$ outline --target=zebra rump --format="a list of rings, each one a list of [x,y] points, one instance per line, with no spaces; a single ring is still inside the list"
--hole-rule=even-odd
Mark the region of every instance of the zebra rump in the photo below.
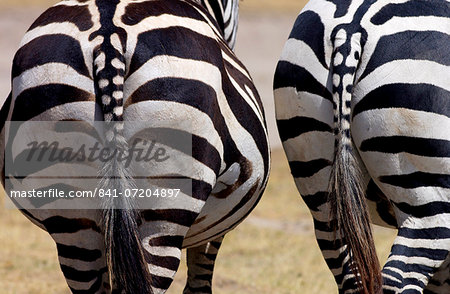
[[[126,293],[153,293],[151,285],[151,276],[144,257],[144,250],[139,236],[138,221],[140,221],[140,214],[132,197],[125,197],[125,190],[135,188],[133,177],[125,166],[125,162],[113,155],[111,160],[105,161],[100,171],[100,178],[99,189],[116,191],[119,197],[102,197],[102,220],[105,242],[107,267],[111,278],[111,284]],[[123,133],[123,94],[125,67],[124,49],[119,36],[124,32],[113,24],[113,18],[117,4],[121,1],[115,0],[112,5],[106,1],[98,0],[97,5],[102,12],[100,20],[102,26],[98,34],[103,36],[103,41],[94,51],[94,65],[96,93],[96,101],[103,107],[104,129],[104,146],[111,150],[120,150],[126,154],[128,147],[128,143]]]

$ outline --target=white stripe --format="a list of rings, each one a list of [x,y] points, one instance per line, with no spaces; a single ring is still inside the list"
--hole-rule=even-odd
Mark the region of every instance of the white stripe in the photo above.
[[[284,149],[290,161],[309,161],[317,159],[326,159],[332,161],[334,157],[334,142],[335,138],[333,134],[328,132],[319,132],[315,131],[311,132],[305,133],[297,137],[286,140],[283,144]],[[301,150],[298,146],[302,146]]]
[[[151,274],[163,277],[172,278],[176,273],[175,271],[165,268],[151,264],[148,264],[148,267]]]
[[[221,159],[221,171],[225,170],[225,164],[223,161],[224,147],[221,138],[209,116],[203,112],[191,106],[181,103],[166,101],[143,101],[129,106],[125,110],[125,118],[128,120],[148,121],[148,126],[164,128],[173,128],[184,131],[205,139],[218,151]],[[147,126],[142,122],[135,125],[129,132],[136,133]],[[214,183],[215,176],[212,175],[208,176],[208,183]],[[189,117],[189,121],[186,121],[186,117]],[[166,119],[170,117],[172,119]]]
[[[434,239],[436,240],[428,239],[412,239],[406,238],[399,236],[397,236],[394,244],[404,245],[404,246],[412,248],[421,248],[436,249],[449,248],[450,244],[450,239]]]
[[[148,251],[151,255],[163,257],[171,257],[180,258],[181,253],[180,249],[176,248],[177,247],[159,246],[154,246],[148,245],[152,238],[153,237],[147,237],[143,239],[143,241],[144,247],[146,251]]]
[[[430,138],[435,139],[450,140],[450,118],[443,115],[427,112],[402,108],[385,108],[381,109],[373,109],[359,113],[354,118],[352,124],[352,133],[358,147],[364,139],[382,136],[394,136],[399,135],[413,137]],[[373,126],[376,121],[376,127]]]
[[[252,80],[247,70],[237,63],[229,54],[232,54],[229,52],[222,51],[222,57],[240,72],[250,80]]]
[[[44,85],[55,84],[63,84],[78,88],[95,95],[94,82],[89,78],[80,74],[72,68],[67,66],[66,64],[58,63],[48,63],[43,65],[37,66],[24,72],[19,76],[13,79],[13,100],[25,90],[31,88]]]
[[[294,87],[278,88],[274,91],[274,95],[276,104],[276,118],[279,120],[284,120],[296,117],[310,117],[325,123],[332,128],[333,124],[333,105],[331,101],[325,99],[321,96],[311,93],[302,91],[298,92]]]
[[[43,26],[39,26],[27,32],[20,43],[20,48],[36,38],[47,35],[54,34],[63,34],[73,38],[78,39],[81,33],[78,28],[74,23],[70,22],[64,22],[60,23],[51,23],[47,25]]]
[[[111,35],[110,38],[111,43],[114,48],[115,49],[119,52],[123,52],[122,44],[119,37],[117,33],[115,33]]]
[[[292,64],[308,69],[308,72],[321,84],[325,87],[327,86],[327,81],[329,74],[329,70],[325,68],[319,61],[313,50],[307,44],[302,41],[294,39],[289,39],[286,43],[281,56],[280,61],[286,61]],[[301,58],[299,58],[299,52],[301,52]]]
[[[251,108],[258,118],[260,123],[261,123],[261,126],[264,126],[264,117],[259,107],[258,103],[249,96],[246,91],[243,90],[240,86],[234,79],[227,69],[227,72],[229,79],[236,90],[245,101],[250,108]]]
[[[450,66],[443,65],[432,61],[422,60],[409,60],[396,60],[382,65],[378,67],[357,84],[354,89],[353,97],[357,99],[355,102],[357,102],[375,89],[387,84],[400,83],[416,84],[423,83],[431,84],[442,88],[450,92],[450,84],[447,79],[450,75]]]

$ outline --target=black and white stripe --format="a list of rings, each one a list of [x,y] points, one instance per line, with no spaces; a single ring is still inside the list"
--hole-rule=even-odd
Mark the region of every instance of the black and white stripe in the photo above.
[[[398,1],[339,1],[311,0],[299,15],[278,64],[274,81],[276,112],[279,131],[299,192],[310,209],[314,219],[317,241],[342,293],[379,293],[382,280],[383,293],[450,293],[448,262],[450,258],[450,72],[450,2],[441,0],[431,1],[406,0]],[[374,223],[398,228],[398,235],[380,277],[371,239],[370,229],[365,211],[367,203]],[[363,247],[355,236],[364,236],[369,240]]]
[[[12,91],[1,111],[1,123],[8,121],[106,121],[105,144],[126,149],[128,140],[142,131],[137,128],[127,129],[127,122],[144,121],[153,128],[170,130],[178,136],[192,138],[192,154],[177,152],[180,167],[178,171],[157,170],[149,165],[149,179],[175,174],[192,182],[192,191],[183,191],[175,201],[153,200],[151,209],[133,211],[134,203],[126,199],[105,201],[102,210],[46,210],[44,205],[38,210],[21,210],[33,222],[50,233],[56,243],[62,271],[73,293],[109,293],[113,291],[131,293],[163,293],[168,289],[177,270],[182,248],[188,248],[189,275],[185,293],[211,293],[211,280],[214,261],[224,235],[244,219],[256,205],[266,185],[269,171],[269,147],[262,104],[248,72],[230,49],[234,44],[237,24],[238,1],[214,1],[174,0],[69,0],[58,3],[40,16],[25,35],[13,62]],[[135,181],[121,164],[113,160],[99,167],[104,174],[99,187],[123,189],[143,183]],[[45,176],[45,171],[37,170],[17,182],[25,183],[35,176]],[[81,180],[76,188],[84,191],[88,185]],[[2,170],[2,178],[16,179]],[[121,206],[129,209],[112,209],[122,200]]]

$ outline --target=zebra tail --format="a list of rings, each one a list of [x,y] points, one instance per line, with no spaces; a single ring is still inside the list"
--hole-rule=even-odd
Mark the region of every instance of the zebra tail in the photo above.
[[[127,294],[143,294],[153,293],[151,285],[151,276],[144,257],[144,250],[139,236],[138,225],[140,218],[139,210],[131,197],[125,197],[125,189],[135,188],[134,179],[125,165],[125,161],[117,156],[121,151],[125,157],[128,151],[128,144],[123,133],[123,90],[125,70],[125,61],[122,48],[116,49],[105,37],[105,42],[95,53],[94,64],[97,99],[103,108],[105,134],[104,147],[117,151],[110,161],[104,162],[100,172],[101,179],[99,184],[99,188],[117,195],[119,197],[102,197],[102,222],[105,240],[107,264],[112,285]]]
[[[334,227],[335,235],[338,230],[352,258],[350,266],[352,272],[355,276],[361,293],[367,294],[382,293],[382,281],[380,267],[371,230],[368,209],[365,200],[365,190],[363,186],[363,178],[353,146],[350,129],[350,121],[352,90],[356,71],[357,61],[353,67],[347,67],[345,60],[342,64],[334,67],[333,84],[334,119],[335,125],[335,153],[329,185],[329,202],[331,206],[331,218],[336,221]],[[344,55],[350,56],[351,49],[349,40],[335,51],[331,64],[335,64],[334,58],[337,51]],[[350,77],[350,85],[343,84]]]

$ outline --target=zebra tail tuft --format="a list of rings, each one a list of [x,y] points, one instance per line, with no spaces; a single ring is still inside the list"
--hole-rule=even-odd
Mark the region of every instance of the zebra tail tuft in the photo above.
[[[331,219],[335,220],[334,228],[335,232],[339,232],[343,241],[347,246],[348,253],[352,256],[350,267],[354,275],[361,293],[367,294],[382,293],[382,281],[381,272],[370,225],[370,219],[365,197],[362,174],[353,146],[350,129],[350,105],[352,94],[348,92],[349,88],[344,83],[344,76],[350,73],[352,77],[351,82],[353,84],[357,64],[353,67],[345,67],[345,61],[343,65],[334,67],[334,78],[338,79],[341,83],[334,83],[333,94],[335,122],[335,155],[329,185],[329,202],[331,206]],[[337,49],[347,54],[351,52],[349,42]]]
[[[125,70],[125,63],[122,48],[116,48],[110,43],[105,42],[95,53],[94,65],[97,96],[98,103],[102,105],[104,118],[105,134],[104,147],[119,151],[111,160],[104,162],[100,172],[101,179],[98,188],[107,191],[116,191],[117,197],[103,197],[102,202],[102,221],[104,233],[106,250],[106,259],[112,285],[123,293],[130,294],[143,294],[153,293],[150,272],[145,260],[143,246],[140,239],[138,227],[140,220],[140,213],[132,198],[124,196],[126,189],[134,188],[135,184],[132,176],[126,167],[124,161],[115,156],[121,152],[128,152],[128,144],[123,133],[123,89]]]

